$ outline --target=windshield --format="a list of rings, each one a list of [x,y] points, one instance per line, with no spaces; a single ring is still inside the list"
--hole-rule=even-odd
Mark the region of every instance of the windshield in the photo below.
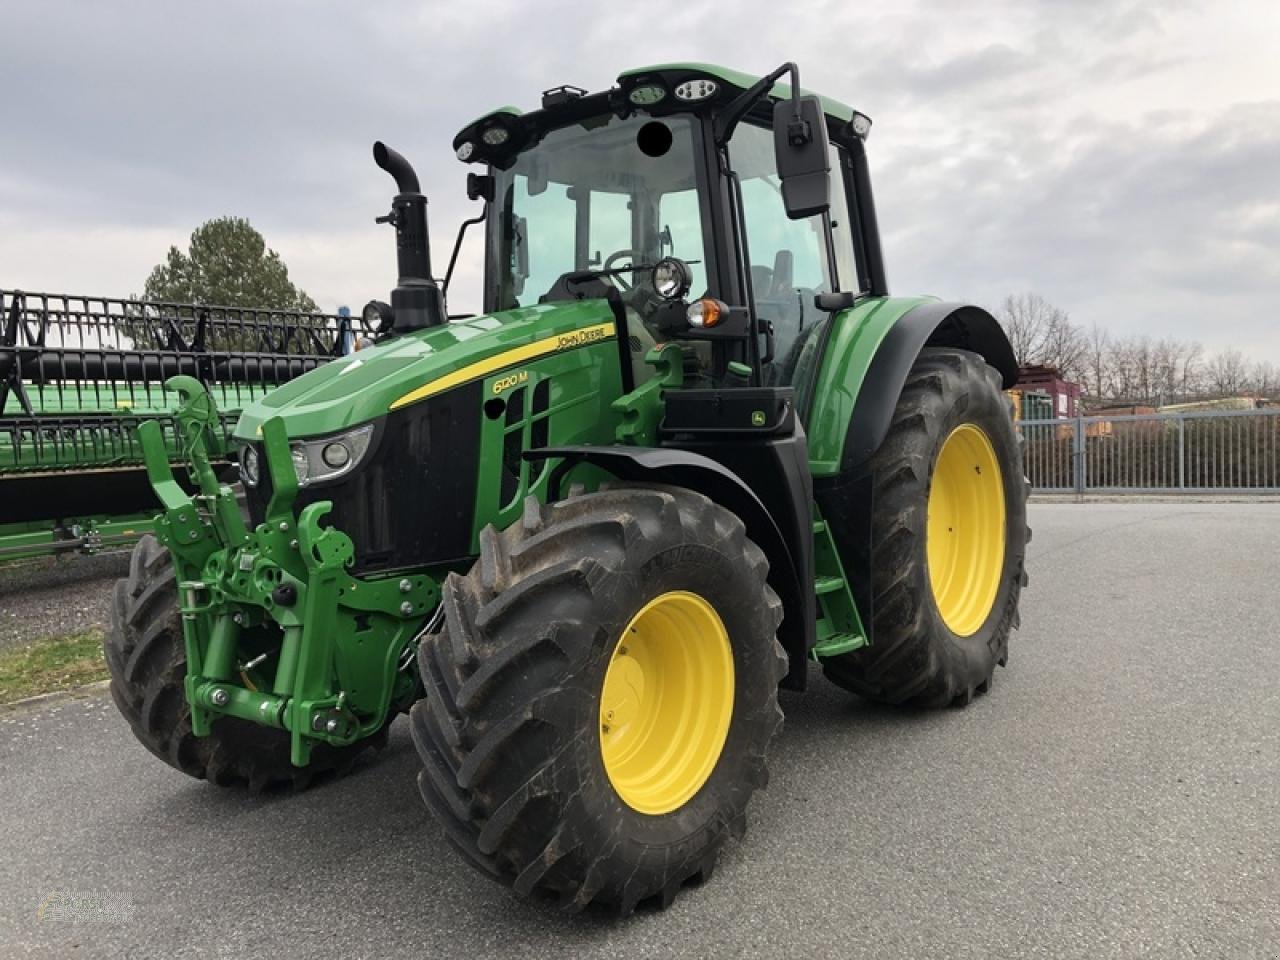
[[[655,119],[640,115],[622,119],[611,115],[549,132],[538,144],[519,155],[512,168],[496,172],[495,214],[489,245],[488,281],[494,308],[505,309],[573,296],[558,281],[567,274],[653,264],[663,256],[675,256],[691,264],[691,294],[696,296],[706,291],[702,221],[696,173],[696,121],[684,115]],[[625,291],[647,280],[647,271],[621,271],[607,280]]]

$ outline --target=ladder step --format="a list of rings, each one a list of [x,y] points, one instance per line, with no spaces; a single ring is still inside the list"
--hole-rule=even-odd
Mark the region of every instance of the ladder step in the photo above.
[[[838,656],[861,648],[867,645],[865,637],[857,634],[841,633],[836,633],[817,644],[811,651],[812,660],[819,660],[820,658]]]
[[[845,582],[842,578],[834,576],[820,576],[815,581],[815,593],[819,595],[835,592],[841,590],[845,587]]]

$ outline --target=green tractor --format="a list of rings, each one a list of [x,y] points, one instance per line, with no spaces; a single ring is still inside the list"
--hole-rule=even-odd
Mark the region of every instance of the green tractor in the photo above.
[[[190,478],[175,479],[156,424],[141,429],[149,476],[164,508],[117,588],[106,650],[115,700],[141,742],[169,765],[217,784],[288,790],[341,772],[384,743],[392,720],[406,712],[422,763],[419,790],[449,840],[471,864],[522,894],[628,911],[644,900],[666,905],[684,884],[707,878],[727,837],[742,835],[749,798],[767,782],[766,755],[781,722],[778,687],[804,690],[814,661],[835,684],[873,700],[933,707],[969,703],[1005,661],[1024,580],[1026,488],[1017,436],[1002,389],[1015,381],[1015,357],[994,318],[974,305],[889,296],[864,146],[871,120],[842,103],[802,92],[792,63],[760,78],[705,64],[670,64],[628,71],[603,93],[556,87],[531,114],[503,107],[466,126],[452,142],[485,225],[484,314],[451,317],[430,266],[424,197],[410,164],[380,143],[373,155],[398,184],[391,210],[401,275],[390,301],[365,308],[380,332],[373,344],[295,379],[247,406],[225,445],[214,403],[198,379],[174,376]],[[209,468],[214,457],[237,459],[247,506]]]

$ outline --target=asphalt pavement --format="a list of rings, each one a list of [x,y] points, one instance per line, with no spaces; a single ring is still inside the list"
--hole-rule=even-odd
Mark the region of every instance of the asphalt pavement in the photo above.
[[[991,693],[966,708],[926,714],[868,705],[814,677],[810,693],[783,695],[787,724],[772,754],[772,785],[752,803],[748,836],[728,850],[710,884],[686,891],[669,910],[619,920],[591,915],[572,917],[520,900],[468,867],[452,852],[415,792],[416,758],[402,720],[385,755],[344,780],[293,798],[257,799],[189,780],[147,754],[104,696],[0,716],[0,956],[73,957],[620,957],[1181,957],[1280,958],[1280,504],[1035,504],[1023,627]]]

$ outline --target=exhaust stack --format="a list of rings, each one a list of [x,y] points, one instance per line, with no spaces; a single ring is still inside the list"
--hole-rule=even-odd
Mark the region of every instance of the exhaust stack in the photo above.
[[[421,193],[418,178],[411,165],[400,153],[378,141],[372,146],[375,163],[395,179],[398,192],[393,199],[391,212],[386,216],[377,218],[377,222],[391,223],[396,231],[398,285],[392,292],[393,332],[402,333],[446,323],[447,319],[442,295],[431,274],[426,212],[426,197]]]

